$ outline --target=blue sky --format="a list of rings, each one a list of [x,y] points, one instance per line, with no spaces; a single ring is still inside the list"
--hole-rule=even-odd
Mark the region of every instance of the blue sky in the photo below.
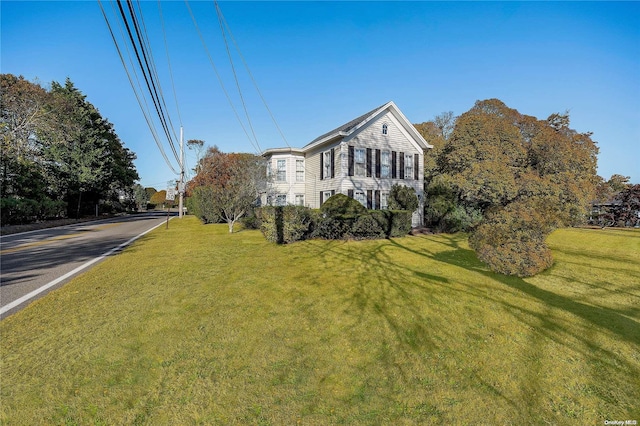
[[[249,142],[222,90],[183,0],[161,3],[165,30],[163,34],[157,1],[141,1],[142,12],[169,113],[176,128],[182,120],[186,139],[201,139],[226,151],[250,152],[289,145],[299,148],[318,136],[392,99],[413,123],[424,122],[447,110],[459,115],[470,109],[476,100],[497,98],[522,113],[542,118],[569,109],[573,129],[592,133],[600,148],[598,173],[606,178],[615,173],[630,176],[633,183],[640,183],[640,2],[219,2],[220,6],[256,82],[287,141],[280,136],[235,50],[231,50],[243,95],[257,136],[257,144]],[[43,86],[69,77],[113,125],[124,144],[138,155],[136,163],[143,185],[161,189],[175,176],[162,158],[142,114],[96,1],[1,1],[1,72],[21,75],[30,80],[38,79]],[[229,96],[248,129],[212,1],[189,1]],[[174,99],[164,40],[165,33],[180,115]],[[112,3],[103,2],[112,25],[118,25]],[[194,167],[195,154],[187,152],[187,165]],[[172,154],[165,139],[165,150],[171,159]]]

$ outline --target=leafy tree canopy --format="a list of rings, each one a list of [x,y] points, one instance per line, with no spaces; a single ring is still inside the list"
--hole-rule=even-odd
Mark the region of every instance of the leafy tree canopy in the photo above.
[[[202,219],[206,222],[215,221],[211,218],[218,217],[229,225],[229,232],[233,232],[234,224],[250,210],[258,198],[260,193],[266,190],[266,168],[263,158],[252,154],[242,153],[223,153],[216,146],[208,149],[206,154],[200,162],[199,173],[188,183],[189,195],[196,199],[191,203],[196,205]],[[203,190],[198,188],[208,188]]]
[[[84,207],[90,212],[98,202],[116,207],[120,193],[131,191],[138,177],[133,161],[136,155],[122,145],[112,126],[73,84],[68,78],[64,85],[52,81],[50,90],[46,90],[39,85],[9,74],[1,74],[0,79],[1,86],[0,107],[1,112],[0,125],[1,139],[2,198],[30,199],[37,203],[67,205],[71,214],[79,215]],[[39,218],[40,214],[21,218],[28,221]]]
[[[495,246],[482,239],[496,238],[500,234],[497,229],[500,220],[516,223],[515,215],[521,213],[524,205],[528,208],[545,208],[543,217],[529,220],[533,225],[521,228],[525,234],[536,229],[549,229],[541,223],[563,226],[582,222],[595,195],[597,182],[596,167],[598,149],[590,133],[580,133],[570,128],[570,121],[568,112],[554,114],[543,120],[522,114],[496,98],[477,102],[470,110],[456,119],[454,128],[447,139],[439,135],[436,120],[430,126],[420,125],[434,141],[444,141],[434,153],[435,158],[431,163],[425,162],[425,176],[431,176],[426,188],[425,216],[432,226],[441,227],[448,223],[454,213],[471,226],[478,224],[477,213],[485,218],[472,240],[475,248]],[[515,245],[511,254],[501,253],[516,264],[515,255],[526,256],[533,246],[524,242],[528,236],[510,241]],[[535,255],[532,251],[531,256],[546,260],[546,255]],[[488,260],[497,257],[482,255],[483,259]],[[538,263],[548,266],[547,260]]]

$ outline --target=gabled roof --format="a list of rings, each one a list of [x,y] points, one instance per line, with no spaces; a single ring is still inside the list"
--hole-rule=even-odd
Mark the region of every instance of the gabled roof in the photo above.
[[[318,137],[300,149],[283,148],[269,149],[262,153],[265,155],[288,152],[290,150],[297,153],[301,153],[330,141],[348,136],[362,127],[381,113],[386,110],[390,111],[400,123],[407,133],[409,133],[416,142],[422,149],[433,148],[433,146],[429,145],[417,130],[400,111],[392,100],[342,125]]]
[[[342,125],[337,128],[330,131],[318,137],[306,145],[303,149],[317,142],[325,139],[330,140],[337,136],[344,136],[348,135],[351,130],[355,128],[360,124],[366,121],[370,117],[374,115],[388,104],[384,104],[366,113],[361,116],[354,119],[349,122]]]
[[[424,139],[411,123],[407,119],[398,108],[392,100],[385,104],[366,113],[361,116],[342,125],[337,128],[318,137],[302,148],[305,151],[313,147],[338,138],[348,136],[359,129],[382,112],[388,109],[398,120],[407,132],[412,135],[414,139],[423,149],[432,148]]]

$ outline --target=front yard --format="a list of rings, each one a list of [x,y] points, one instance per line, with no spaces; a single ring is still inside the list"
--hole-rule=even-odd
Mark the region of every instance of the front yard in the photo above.
[[[444,422],[459,424],[604,424],[605,420],[640,420],[640,231],[560,229],[549,238],[556,265],[534,278],[522,279],[492,274],[467,246],[465,235],[418,236],[376,241],[307,241],[280,246],[266,242],[258,230],[228,234],[226,225],[201,225],[194,217],[173,220],[169,230],[160,228],[57,291],[0,323],[1,387],[0,423],[8,425],[41,424],[417,424]]]

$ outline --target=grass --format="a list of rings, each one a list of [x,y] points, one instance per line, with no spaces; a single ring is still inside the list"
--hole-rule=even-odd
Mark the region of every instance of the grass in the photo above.
[[[173,221],[169,230],[159,229],[77,279],[0,323],[1,345],[0,422],[5,425],[46,424],[420,424],[442,422],[461,424],[604,424],[604,420],[640,419],[640,231],[561,229],[549,238],[556,265],[534,278],[522,279],[493,274],[477,260],[463,235],[436,235],[361,242],[309,241],[283,246],[268,244],[257,230],[228,234],[226,225],[200,225],[193,217]]]

